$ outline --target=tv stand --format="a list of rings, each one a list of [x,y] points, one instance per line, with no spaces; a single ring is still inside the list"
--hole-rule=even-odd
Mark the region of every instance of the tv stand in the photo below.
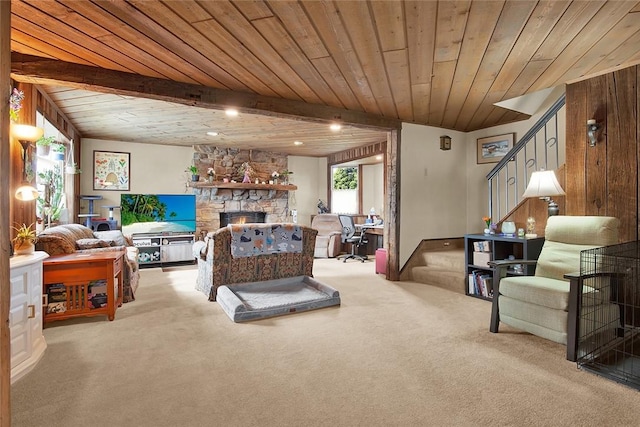
[[[195,259],[193,255],[192,248],[195,241],[195,235],[192,233],[136,233],[132,235],[133,245],[139,249],[138,260],[140,267],[151,266],[155,267],[187,262],[193,263]]]

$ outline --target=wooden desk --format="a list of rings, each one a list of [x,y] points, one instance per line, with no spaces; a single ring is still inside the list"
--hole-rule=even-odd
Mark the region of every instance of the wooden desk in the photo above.
[[[367,234],[368,242],[366,249],[366,254],[369,255],[375,254],[376,249],[384,247],[383,246],[384,225],[376,225],[376,226],[369,224],[355,224],[357,229],[361,230],[361,232]]]
[[[369,224],[356,224],[356,227],[359,228],[363,229],[363,231],[369,234],[380,235],[381,237],[384,233],[384,226],[382,225],[378,225],[374,226]]]
[[[85,253],[51,256],[43,262],[43,318],[45,323],[52,321],[87,316],[106,315],[110,321],[114,320],[117,306],[122,304],[123,287],[122,276],[122,266],[124,259],[125,251],[110,251],[106,252]]]

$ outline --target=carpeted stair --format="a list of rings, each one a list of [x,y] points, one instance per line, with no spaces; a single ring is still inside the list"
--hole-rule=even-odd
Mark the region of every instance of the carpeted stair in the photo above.
[[[412,267],[411,272],[412,280],[416,282],[423,283],[436,286],[460,293],[465,293],[466,285],[465,280],[466,276],[464,249],[450,249],[452,250],[429,251],[422,252],[423,265]]]

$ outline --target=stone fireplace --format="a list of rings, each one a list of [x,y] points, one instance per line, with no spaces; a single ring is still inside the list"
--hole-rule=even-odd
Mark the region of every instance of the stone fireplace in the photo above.
[[[289,200],[289,191],[280,189],[272,189],[262,188],[257,184],[251,188],[231,188],[222,182],[223,178],[240,182],[243,175],[239,172],[241,165],[245,162],[249,162],[255,172],[252,181],[256,179],[260,182],[269,180],[273,171],[282,171],[287,169],[287,158],[285,154],[253,150],[245,150],[199,145],[194,147],[195,151],[193,161],[203,177],[208,168],[213,168],[216,172],[215,182],[198,188],[193,188],[193,192],[196,196],[196,211],[197,229],[200,234],[216,230],[221,227],[221,213],[234,213],[238,212],[261,213],[264,217],[262,222],[284,222],[291,221],[288,208]]]

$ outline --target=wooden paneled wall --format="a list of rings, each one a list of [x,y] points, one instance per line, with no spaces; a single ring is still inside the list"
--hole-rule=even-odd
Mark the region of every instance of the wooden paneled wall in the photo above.
[[[598,215],[615,216],[621,220],[620,237],[621,242],[638,240],[639,234],[638,213],[639,207],[639,188],[640,104],[640,66],[634,66],[567,86],[566,165],[566,215]],[[597,144],[593,147],[589,146],[586,130],[587,119],[595,119],[600,127],[597,132]]]
[[[25,95],[19,117],[18,123],[36,125],[36,110],[38,110],[68,138],[74,140],[74,155],[76,163],[81,166],[80,162],[82,145],[80,133],[76,129],[47,95],[36,86],[28,83],[16,82],[13,86],[23,91]],[[36,201],[27,202],[15,200],[13,193],[22,184],[22,147],[17,140],[11,139],[11,186],[10,209],[11,225],[36,223]],[[70,220],[71,222],[79,210],[79,198],[80,178],[78,174],[72,177],[74,192],[74,206],[69,206]],[[28,159],[32,162],[34,170],[36,166],[34,159],[36,150],[33,143],[29,149]],[[14,232],[11,228],[12,238]],[[30,184],[35,185],[35,181]]]
[[[10,310],[10,277],[9,244],[10,235],[9,228],[11,221],[10,201],[11,187],[11,177],[9,172],[11,165],[11,153],[9,129],[10,124],[9,113],[9,94],[7,89],[10,85],[10,26],[11,2],[0,1],[0,86],[3,91],[0,100],[0,390],[0,427],[7,427],[11,425],[10,385],[11,369],[10,336],[9,320]]]
[[[11,138],[11,173],[10,198],[11,226],[16,226],[18,224],[35,225],[31,228],[35,228],[36,216],[36,201],[21,201],[16,199],[13,196],[17,188],[24,184],[23,179],[22,147],[18,140]],[[24,99],[22,103],[22,108],[19,113],[18,123],[23,124],[35,125],[35,92],[32,84],[16,83],[14,87],[24,92]],[[30,146],[27,151],[27,161],[30,161],[34,168],[33,157],[35,154],[35,146]],[[13,239],[15,232],[12,227],[10,232]],[[32,181],[29,185],[36,185]]]

